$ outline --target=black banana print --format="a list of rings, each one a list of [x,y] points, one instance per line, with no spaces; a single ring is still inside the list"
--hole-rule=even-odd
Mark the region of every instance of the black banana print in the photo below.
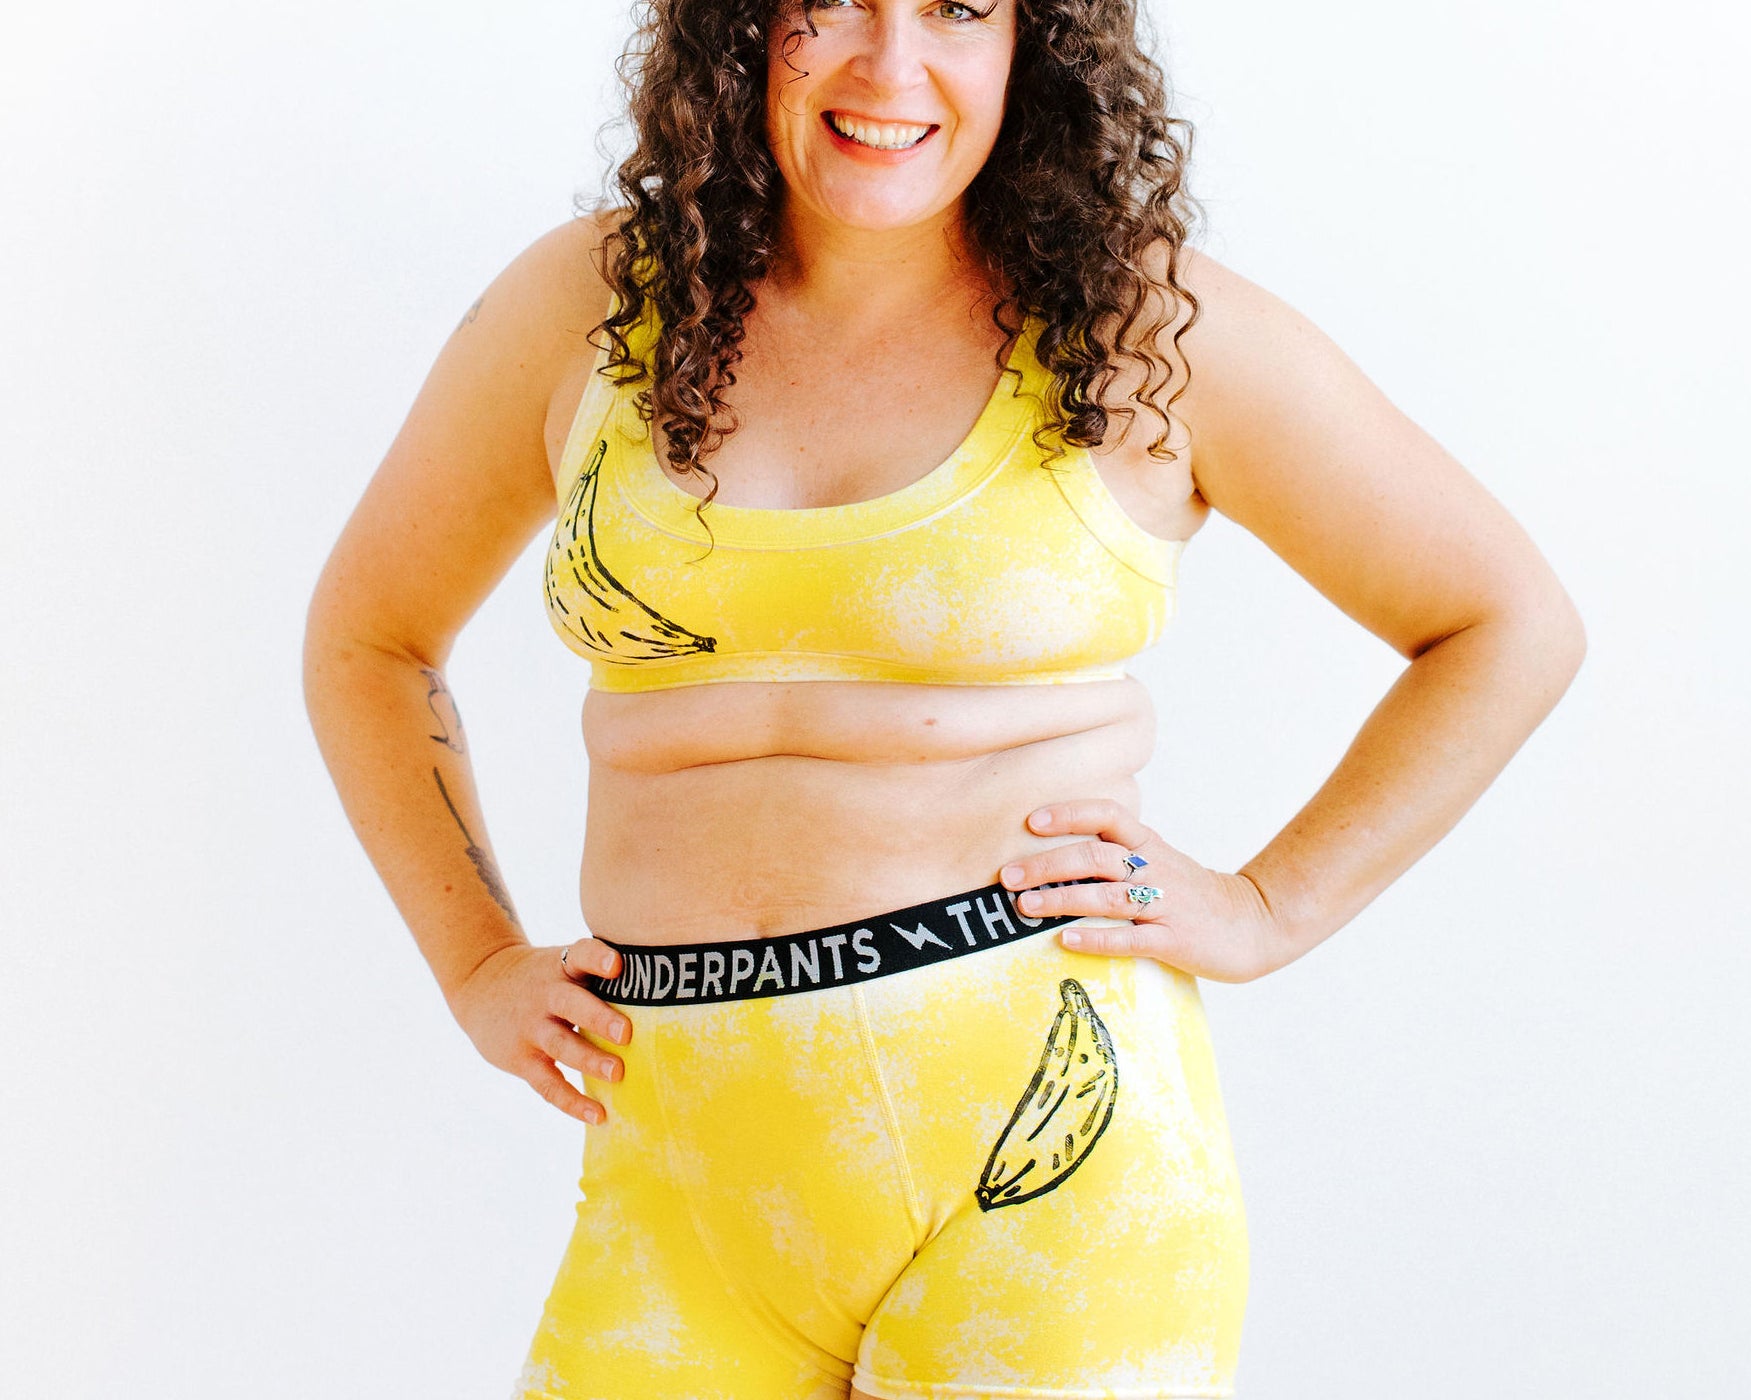
[[[698,634],[664,617],[624,587],[605,566],[597,551],[593,528],[593,511],[608,441],[600,439],[581,472],[556,527],[554,547],[548,551],[545,580],[546,598],[568,634],[610,662],[631,663],[715,651],[717,639]],[[560,595],[556,570],[561,566],[569,569],[573,580],[595,606],[592,619],[568,608]]]
[[[1059,1186],[1086,1158],[1111,1119],[1117,1097],[1118,1065],[1111,1037],[1080,983],[1067,977],[1060,984],[1061,1006],[1050,1029],[1036,1073],[994,1146],[974,1193],[982,1212],[1027,1201]]]

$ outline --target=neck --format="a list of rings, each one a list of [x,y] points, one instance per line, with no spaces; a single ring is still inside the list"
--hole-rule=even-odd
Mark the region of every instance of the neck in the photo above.
[[[832,326],[853,336],[919,318],[921,309],[943,309],[991,298],[992,292],[981,260],[965,236],[957,204],[928,222],[900,229],[871,231],[828,222],[787,199],[779,217],[778,249],[765,283],[787,306],[813,323]]]

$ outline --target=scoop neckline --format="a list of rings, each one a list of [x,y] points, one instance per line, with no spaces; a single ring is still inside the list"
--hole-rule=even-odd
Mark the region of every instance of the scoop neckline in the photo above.
[[[1033,417],[1011,407],[1036,386],[1031,349],[1038,330],[1038,317],[1028,313],[992,392],[974,423],[953,451],[921,477],[892,491],[860,501],[808,507],[771,507],[736,505],[714,500],[704,507],[704,526],[696,512],[703,499],[678,484],[664,470],[655,451],[654,433],[632,409],[632,395],[618,392],[615,410],[617,431],[634,448],[625,484],[629,498],[650,523],[691,538],[767,546],[853,540],[917,524],[963,496],[999,466]]]

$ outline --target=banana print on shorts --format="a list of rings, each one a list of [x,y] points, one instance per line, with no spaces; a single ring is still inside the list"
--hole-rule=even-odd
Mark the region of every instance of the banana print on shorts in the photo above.
[[[1112,1039],[1081,984],[1067,977],[1059,985],[1062,1003],[1050,1029],[1036,1073],[991,1152],[974,1194],[981,1211],[1025,1202],[1057,1187],[1084,1161],[1109,1122],[1117,1102],[1118,1066]]]
[[[595,619],[589,620],[568,608],[558,594],[555,564],[559,549],[549,551],[545,579],[547,600],[568,633],[607,660],[618,662],[646,661],[716,650],[716,642],[662,616],[623,586],[606,567],[597,551],[593,527],[593,509],[608,442],[601,438],[578,477],[556,531],[555,539],[578,587],[594,606]]]

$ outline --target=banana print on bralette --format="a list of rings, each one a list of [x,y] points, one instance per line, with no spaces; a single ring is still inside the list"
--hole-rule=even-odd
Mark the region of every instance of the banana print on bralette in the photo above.
[[[994,1146],[974,1193],[981,1211],[1025,1202],[1057,1187],[1084,1161],[1110,1120],[1116,1104],[1118,1069],[1112,1038],[1080,983],[1068,978],[1059,983],[1062,1005],[1053,1022],[1036,1073]]]
[[[573,613],[558,595],[555,577],[555,549],[548,552],[545,581],[547,598],[570,635],[611,662],[636,663],[716,650],[716,638],[701,635],[665,618],[624,587],[605,566],[597,551],[593,527],[593,512],[607,441],[601,438],[581,472],[556,529],[556,542],[563,546],[565,559],[578,586],[607,617],[595,623]]]

